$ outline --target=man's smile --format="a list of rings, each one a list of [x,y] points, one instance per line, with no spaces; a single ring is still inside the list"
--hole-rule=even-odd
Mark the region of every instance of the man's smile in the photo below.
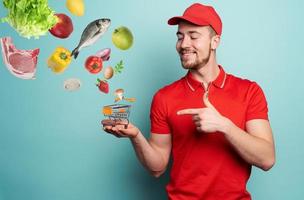
[[[181,59],[184,60],[188,59],[192,56],[196,55],[196,52],[194,51],[181,51],[180,54]]]

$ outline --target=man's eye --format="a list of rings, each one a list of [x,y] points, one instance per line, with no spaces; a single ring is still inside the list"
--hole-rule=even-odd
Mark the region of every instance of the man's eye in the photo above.
[[[198,39],[198,37],[196,36],[191,36],[190,38],[193,40]]]

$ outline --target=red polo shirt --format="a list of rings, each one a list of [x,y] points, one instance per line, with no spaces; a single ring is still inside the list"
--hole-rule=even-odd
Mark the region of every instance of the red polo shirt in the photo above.
[[[189,71],[186,76],[175,82],[159,90],[154,96],[151,107],[151,132],[159,134],[172,134],[172,150],[173,162],[170,177],[170,181],[166,188],[167,190],[169,199],[174,200],[247,200],[252,199],[246,189],[246,184],[250,175],[251,169],[251,165],[245,162],[237,153],[225,138],[223,134],[218,132],[212,133],[198,133],[190,115],[177,115],[177,111],[190,108],[200,108],[205,107],[203,100],[204,88],[201,83],[195,80]],[[228,118],[236,125],[244,130],[246,122],[253,119],[264,119],[268,120],[268,111],[266,99],[260,87],[254,82],[242,79],[226,73],[220,65],[220,72],[218,76],[212,83],[209,88],[209,100],[222,115]]]

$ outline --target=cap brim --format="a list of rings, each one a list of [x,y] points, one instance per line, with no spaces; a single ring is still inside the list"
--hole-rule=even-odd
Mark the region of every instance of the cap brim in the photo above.
[[[168,24],[171,25],[176,25],[180,23],[180,21],[186,21],[196,25],[203,26],[208,25],[210,24],[206,22],[192,17],[182,16],[175,16],[177,17],[173,17],[168,20]]]

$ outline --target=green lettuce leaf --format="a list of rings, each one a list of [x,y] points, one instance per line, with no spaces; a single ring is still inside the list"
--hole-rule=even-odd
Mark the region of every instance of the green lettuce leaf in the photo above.
[[[8,10],[8,16],[1,19],[1,22],[6,22],[10,24],[21,36],[28,38],[32,37],[39,38],[39,36],[45,35],[49,29],[53,27],[57,23],[58,19],[54,14],[54,12],[48,5],[48,0],[3,0],[3,4]]]

